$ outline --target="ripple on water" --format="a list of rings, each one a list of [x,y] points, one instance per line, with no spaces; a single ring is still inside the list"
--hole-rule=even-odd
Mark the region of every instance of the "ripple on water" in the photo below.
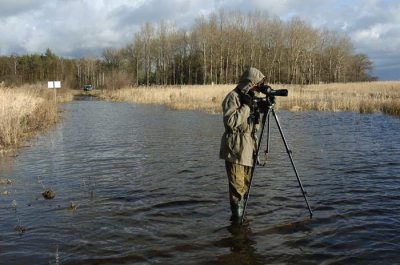
[[[257,167],[247,210],[246,221],[242,227],[231,226],[227,183],[223,161],[218,159],[219,145],[223,128],[220,116],[191,111],[186,112],[170,111],[163,107],[114,103],[91,100],[64,105],[69,115],[58,127],[35,140],[15,158],[0,158],[1,178],[13,179],[13,184],[0,185],[0,192],[7,190],[11,195],[0,195],[0,260],[10,264],[34,264],[56,263],[56,257],[60,264],[359,264],[400,264],[398,252],[400,239],[400,159],[399,120],[379,114],[365,115],[351,113],[285,112],[278,113],[314,214],[313,219],[309,219],[307,207],[276,129],[272,128],[271,151],[267,167]],[[45,187],[51,187],[56,193],[54,200],[45,200],[40,196]],[[19,224],[27,228],[23,234],[14,230]],[[72,201],[79,206],[74,210],[69,209]],[[12,207],[13,199],[18,204]]]

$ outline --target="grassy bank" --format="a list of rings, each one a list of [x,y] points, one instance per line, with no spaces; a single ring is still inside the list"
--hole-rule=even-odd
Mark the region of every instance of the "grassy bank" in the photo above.
[[[104,99],[120,101],[125,101],[143,104],[156,104],[158,105],[163,104],[174,110],[203,110],[212,113],[217,113],[221,111],[221,103],[226,94],[235,86],[231,85],[227,85],[205,86],[196,85],[192,86],[177,86],[159,87],[155,86],[149,87],[131,88],[127,88],[113,91],[107,90],[100,92],[96,92],[99,97]]]
[[[350,111],[364,113],[369,113],[382,111],[387,114],[400,116],[400,82],[382,82],[345,83],[333,84],[309,85],[304,86],[296,85],[271,85],[275,89],[289,89],[289,97],[281,97],[277,98],[276,109],[284,109],[295,111],[315,110],[320,111]],[[184,86],[129,88],[118,90],[101,92],[99,96],[107,99],[147,104],[162,104],[166,105],[172,109],[181,110],[190,109],[203,110],[212,113],[221,113],[221,103],[226,94],[236,86],[234,85],[210,85],[208,86]]]
[[[383,112],[387,114],[400,116],[400,82],[385,82],[344,83],[302,86],[288,86],[289,94],[287,98],[280,100],[280,107],[294,111],[308,110],[327,111],[349,111],[363,113]]]
[[[53,91],[41,85],[31,85],[15,88],[0,87],[0,151],[11,149],[21,145],[25,139],[33,136],[38,132],[55,124],[58,120],[58,110]],[[57,90],[57,102],[65,102],[73,99],[73,94],[66,90]]]
[[[273,89],[289,89],[289,97],[278,97],[276,109],[284,109],[295,111],[315,110],[320,111],[350,111],[364,113],[380,112],[400,117],[400,82],[388,82],[333,84],[309,85],[305,86],[291,85],[273,85]],[[39,131],[55,124],[59,117],[54,91],[39,85],[34,85],[15,88],[0,87],[0,152],[21,145],[25,139],[34,135]],[[118,90],[91,91],[89,94],[112,100],[132,102],[146,104],[163,104],[174,110],[202,110],[212,113],[220,113],[222,101],[228,92],[236,86],[235,85],[184,86],[127,88]],[[68,90],[57,90],[57,103],[71,101],[74,93]]]

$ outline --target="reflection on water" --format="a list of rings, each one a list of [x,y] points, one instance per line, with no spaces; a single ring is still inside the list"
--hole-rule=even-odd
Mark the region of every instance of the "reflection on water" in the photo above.
[[[230,264],[264,264],[265,258],[259,253],[257,253],[256,245],[256,241],[252,239],[252,233],[248,223],[245,223],[241,226],[234,224],[230,225],[227,229],[230,233],[230,235],[219,240],[215,243],[215,247],[229,249],[230,251],[221,255],[217,257],[216,263],[229,265]]]
[[[220,116],[191,111],[183,112],[169,110],[163,107],[104,102],[91,99],[76,101],[65,106],[67,116],[56,129],[34,140],[14,156],[0,157],[0,180],[11,179],[12,183],[0,183],[0,264],[261,264],[400,264],[400,245],[400,158],[399,119],[379,114],[363,115],[352,113],[319,113],[315,112],[293,113],[277,111],[315,216],[311,220],[279,134],[273,126],[271,134],[270,158],[266,167],[256,169],[252,192],[248,206],[246,226],[240,227],[231,225],[227,186],[223,161],[218,159],[219,143],[223,128]],[[41,194],[48,186],[57,193],[53,200],[45,200]]]

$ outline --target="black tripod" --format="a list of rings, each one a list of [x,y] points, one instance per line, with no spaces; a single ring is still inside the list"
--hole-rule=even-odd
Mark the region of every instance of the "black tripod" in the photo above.
[[[275,103],[274,96],[270,97],[267,96],[264,102],[266,106],[264,109],[261,125],[261,130],[258,142],[256,151],[254,155],[253,163],[251,171],[250,179],[249,188],[245,196],[245,200],[244,204],[243,213],[240,220],[240,224],[244,223],[243,222],[249,197],[250,192],[252,184],[253,177],[256,164],[260,164],[259,161],[258,156],[261,145],[265,127],[266,122],[268,119],[267,136],[267,146],[265,152],[266,156],[269,152],[270,124],[270,120],[271,112],[275,120],[286,149],[287,153],[289,157],[294,171],[300,188],[305,201],[308,208],[311,220],[313,214],[306,196],[306,193],[304,189],[301,181],[295,166],[292,155],[292,151],[289,148],[288,144],[286,140],[277,116],[275,112],[274,107]]]

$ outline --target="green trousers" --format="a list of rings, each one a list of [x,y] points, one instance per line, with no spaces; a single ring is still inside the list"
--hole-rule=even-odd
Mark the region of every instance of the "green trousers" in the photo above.
[[[242,201],[243,201],[244,197],[248,190],[250,182],[251,167],[232,163],[225,160],[226,173],[227,172],[229,183],[229,196],[231,205],[233,204],[237,204]]]

